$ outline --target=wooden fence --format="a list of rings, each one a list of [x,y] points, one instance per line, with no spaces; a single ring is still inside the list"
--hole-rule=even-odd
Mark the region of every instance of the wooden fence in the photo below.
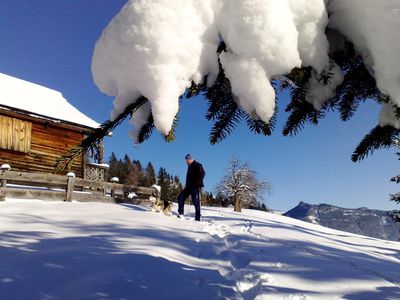
[[[149,196],[154,192],[154,188],[131,186],[110,182],[104,182],[85,179],[51,174],[31,173],[6,170],[0,170],[0,201],[4,201],[6,197],[28,199],[37,199],[53,201],[71,201],[73,200],[85,202],[98,202],[121,203],[119,202],[138,204],[144,204],[149,202]],[[136,196],[131,198],[127,197],[129,193]]]

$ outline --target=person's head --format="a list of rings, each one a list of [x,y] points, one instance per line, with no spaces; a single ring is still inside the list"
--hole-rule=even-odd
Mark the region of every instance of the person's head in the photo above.
[[[193,163],[194,160],[191,154],[187,154],[185,157],[185,158],[187,165],[191,165],[189,164]]]

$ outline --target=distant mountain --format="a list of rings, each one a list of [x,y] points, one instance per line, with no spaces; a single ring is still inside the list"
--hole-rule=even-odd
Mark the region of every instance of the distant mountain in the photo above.
[[[301,202],[295,207],[282,215],[324,226],[329,228],[377,238],[396,241],[400,240],[400,223],[395,223],[390,216],[390,211],[384,211],[369,209],[364,207],[355,209],[351,209],[343,208],[326,204],[313,205]]]

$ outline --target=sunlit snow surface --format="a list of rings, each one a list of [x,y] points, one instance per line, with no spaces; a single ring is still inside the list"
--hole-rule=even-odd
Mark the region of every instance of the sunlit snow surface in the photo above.
[[[189,218],[184,220],[152,212],[143,207],[118,204],[46,202],[35,200],[8,200],[0,204],[0,300],[15,299],[361,299],[400,299],[400,243],[380,240],[337,231],[273,214],[257,211],[244,210],[241,214],[228,209],[203,207],[203,221],[199,223],[192,220],[193,208],[186,207]]]

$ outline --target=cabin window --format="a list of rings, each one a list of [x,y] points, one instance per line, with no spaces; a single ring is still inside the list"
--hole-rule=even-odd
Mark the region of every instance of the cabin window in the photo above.
[[[0,116],[0,148],[13,151],[25,153],[29,153],[31,148],[31,139],[32,123],[13,118],[8,117],[4,116]]]

